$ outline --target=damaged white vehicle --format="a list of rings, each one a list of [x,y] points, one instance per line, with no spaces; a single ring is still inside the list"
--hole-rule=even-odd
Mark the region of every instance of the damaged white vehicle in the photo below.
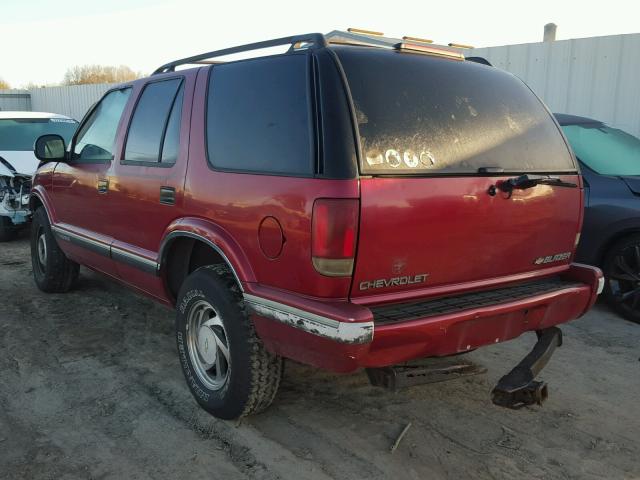
[[[50,113],[36,112],[22,112],[0,111],[0,242],[10,240],[18,229],[24,226],[28,223],[30,215],[28,204],[32,176],[38,166],[39,162],[34,155],[33,148],[36,139],[40,136],[46,134],[57,134],[62,136],[68,144],[77,126],[77,122],[69,117]]]

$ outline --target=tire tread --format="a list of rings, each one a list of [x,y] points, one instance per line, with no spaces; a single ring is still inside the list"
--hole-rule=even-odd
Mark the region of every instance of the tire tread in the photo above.
[[[257,334],[254,326],[247,313],[243,297],[239,287],[227,265],[223,264],[215,264],[204,267],[215,273],[224,283],[233,298],[235,303],[242,313],[243,325],[249,344],[251,355],[250,361],[252,377],[250,381],[250,393],[244,408],[239,417],[243,417],[259,413],[267,409],[273,401],[278,391],[282,376],[283,368],[283,358],[267,351]]]
[[[640,234],[632,234],[622,238],[617,241],[608,249],[603,262],[603,269],[606,279],[610,273],[612,263],[619,252],[633,245],[640,245]],[[612,292],[608,280],[605,283],[605,288],[603,293],[603,297],[611,308],[622,317],[632,322],[640,323],[640,309],[632,310],[618,302]]]
[[[78,277],[79,271],[79,264],[68,259],[64,253],[59,247],[56,240],[53,235],[49,222],[48,217],[43,207],[38,207],[34,213],[33,217],[31,239],[31,248],[34,249],[35,236],[39,226],[43,226],[47,236],[51,239],[47,254],[49,261],[48,270],[40,280],[36,277],[35,265],[33,268],[37,286],[43,291],[47,293],[64,293],[70,290]],[[32,251],[32,261],[36,262],[35,253]]]
[[[0,242],[7,242],[12,240],[15,238],[16,234],[15,228],[9,218],[4,216],[0,216]]]

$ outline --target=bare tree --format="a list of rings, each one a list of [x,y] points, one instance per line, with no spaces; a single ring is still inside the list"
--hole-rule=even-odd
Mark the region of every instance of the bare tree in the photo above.
[[[26,90],[38,89],[41,88],[59,86],[59,84],[54,83],[44,84],[40,84],[33,82],[29,82],[29,83],[21,87],[22,88]]]
[[[69,68],[66,72],[62,83],[65,85],[74,85],[104,83],[121,83],[139,78],[143,75],[139,72],[135,72],[127,66],[123,65],[118,66],[86,65]]]
[[[4,81],[0,76],[0,89],[9,89],[11,88],[8,82]]]

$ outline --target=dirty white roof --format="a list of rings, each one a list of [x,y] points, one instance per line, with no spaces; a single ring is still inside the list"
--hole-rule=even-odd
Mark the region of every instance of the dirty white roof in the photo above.
[[[34,119],[51,118],[55,118],[70,119],[70,117],[58,114],[43,112],[21,111],[0,111],[0,119]]]

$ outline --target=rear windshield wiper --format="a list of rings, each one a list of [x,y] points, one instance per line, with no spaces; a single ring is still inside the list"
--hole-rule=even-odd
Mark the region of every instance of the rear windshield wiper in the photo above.
[[[558,177],[555,177],[547,175],[533,175],[525,174],[497,182],[489,190],[489,194],[495,195],[495,190],[497,189],[503,192],[508,193],[510,197],[514,189],[515,190],[523,190],[531,188],[538,185],[548,185],[560,187],[575,188],[579,186],[575,183],[564,181]]]

